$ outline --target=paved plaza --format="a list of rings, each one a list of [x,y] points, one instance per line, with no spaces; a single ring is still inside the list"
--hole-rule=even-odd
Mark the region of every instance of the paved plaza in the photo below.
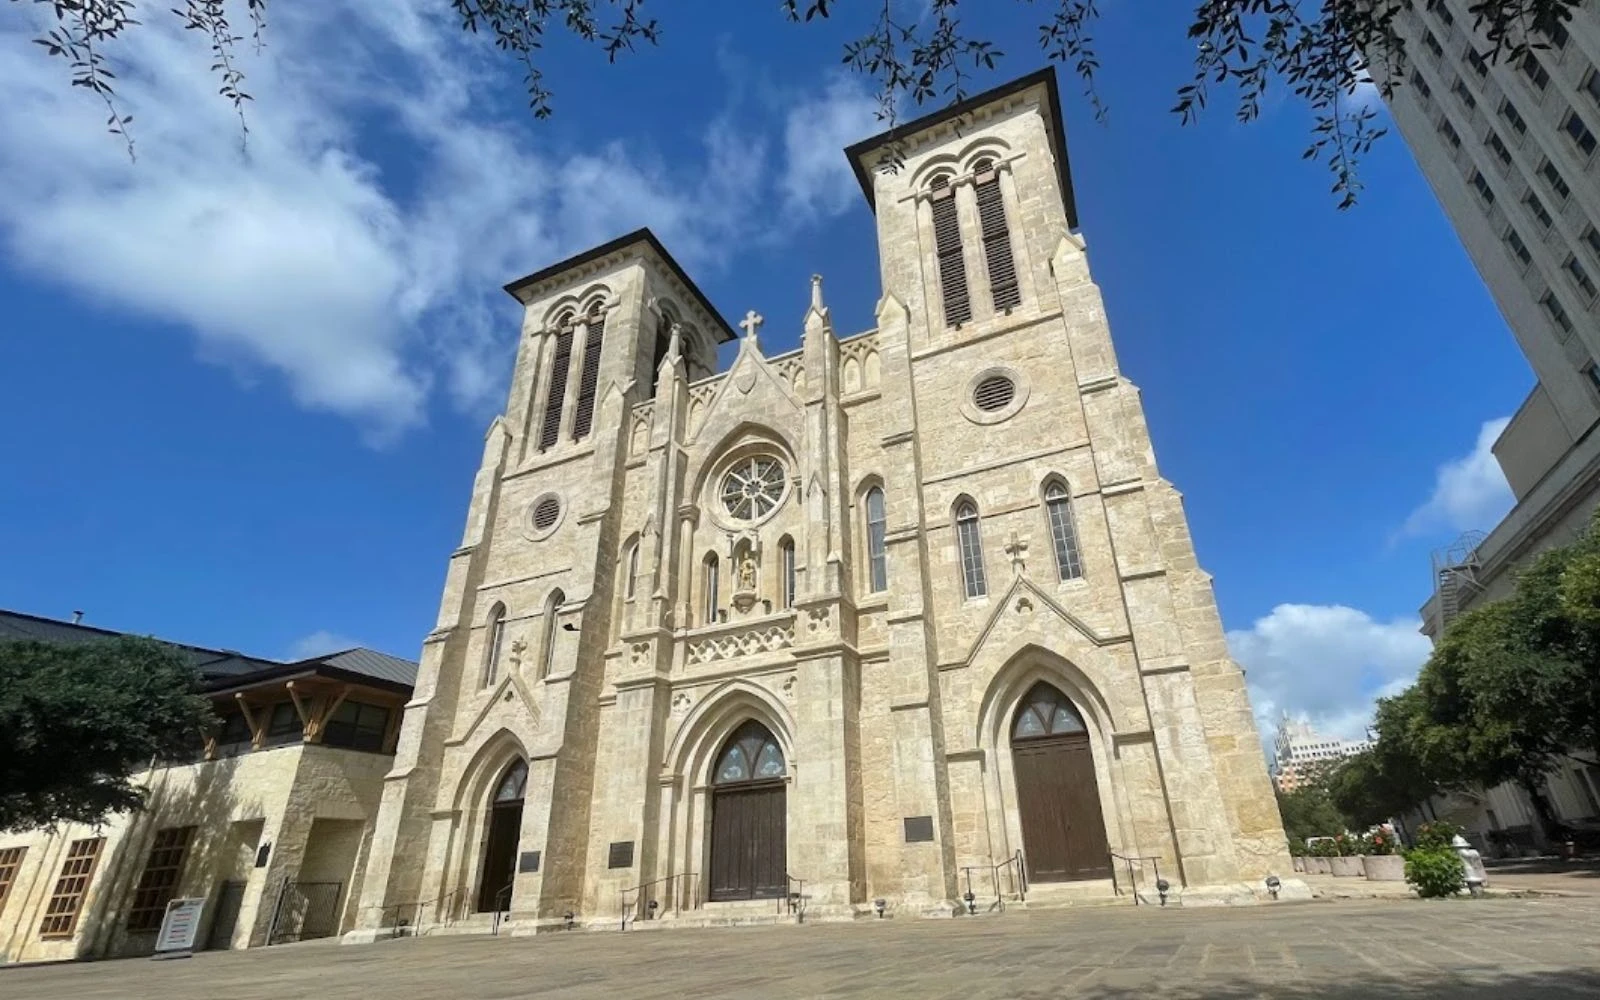
[[[529,938],[437,937],[346,947],[324,942],[165,961],[129,960],[0,970],[0,995],[10,1000],[159,998],[163,1000],[405,998],[735,998],[1107,998],[1257,998],[1544,1000],[1600,997],[1600,896],[1433,901],[1384,900],[1303,903],[1226,909],[1097,908],[1021,911],[976,919],[866,921],[848,924],[615,933],[558,933]]]

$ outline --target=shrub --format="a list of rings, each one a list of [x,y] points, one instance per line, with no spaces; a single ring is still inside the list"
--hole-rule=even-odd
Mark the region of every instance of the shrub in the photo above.
[[[1418,848],[1449,848],[1454,837],[1460,833],[1460,827],[1445,821],[1432,821],[1434,822],[1420,824],[1416,829],[1414,837],[1414,845]]]
[[[1419,847],[1407,852],[1405,856],[1405,879],[1422,898],[1436,898],[1453,896],[1465,887],[1465,868],[1460,856],[1453,850],[1446,847]]]
[[[1291,838],[1289,841],[1289,850],[1292,857],[1303,857],[1308,855],[1308,847],[1300,840]]]
[[[1321,838],[1310,844],[1308,848],[1308,855],[1314,857],[1332,857],[1338,854],[1336,844],[1332,838]]]
[[[1361,846],[1361,853],[1366,855],[1383,856],[1393,855],[1396,851],[1396,841],[1393,832],[1381,829],[1363,836]]]
[[[1334,856],[1345,857],[1354,856],[1360,853],[1361,839],[1341,832],[1333,838]]]

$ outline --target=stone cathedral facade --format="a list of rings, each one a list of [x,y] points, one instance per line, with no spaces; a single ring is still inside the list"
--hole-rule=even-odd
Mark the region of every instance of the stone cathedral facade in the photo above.
[[[507,286],[526,309],[508,406],[489,428],[460,547],[452,555],[437,625],[428,638],[370,848],[357,939],[392,925],[505,917],[516,930],[577,923],[617,926],[620,914],[706,922],[805,907],[809,919],[869,915],[880,898],[891,916],[960,912],[970,866],[980,904],[1028,879],[1028,902],[1151,889],[1158,871],[1187,902],[1247,899],[1290,861],[1240,669],[1229,658],[1209,578],[1197,564],[1178,492],[1158,474],[1136,387],[1119,373],[1105,314],[1079,237],[1053,72],[1027,77],[846,150],[876,215],[883,288],[873,331],[841,337],[814,278],[798,351],[766,356],[754,312],[734,331],[647,230],[619,239]],[[717,373],[717,346],[736,339],[737,359]]]

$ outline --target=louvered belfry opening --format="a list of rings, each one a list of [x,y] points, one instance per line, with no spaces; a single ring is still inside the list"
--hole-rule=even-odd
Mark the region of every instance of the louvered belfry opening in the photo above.
[[[946,177],[938,177],[932,181],[932,208],[935,242],[946,325],[957,326],[971,319],[971,311],[955,195]]]
[[[539,447],[542,451],[553,447],[558,441],[572,351],[573,332],[570,324],[566,324],[558,331],[550,369],[545,410],[540,432]]]
[[[1021,299],[1002,194],[997,172],[992,161],[984,160],[977,164],[976,195],[984,250],[994,307],[998,311],[1008,310],[1020,304]]]
[[[579,392],[573,430],[574,440],[581,440],[591,433],[605,328],[605,311],[597,306],[588,315],[583,361],[580,376]]]

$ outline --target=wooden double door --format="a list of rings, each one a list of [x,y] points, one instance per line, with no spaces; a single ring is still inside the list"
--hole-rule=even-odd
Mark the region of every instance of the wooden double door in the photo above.
[[[1085,732],[1014,741],[1012,749],[1018,801],[1029,879],[1041,882],[1108,878],[1111,872],[1108,846],[1089,739]]]
[[[786,787],[782,781],[716,788],[713,792],[711,823],[711,850],[709,897],[710,901],[724,901],[783,897],[786,892]]]

